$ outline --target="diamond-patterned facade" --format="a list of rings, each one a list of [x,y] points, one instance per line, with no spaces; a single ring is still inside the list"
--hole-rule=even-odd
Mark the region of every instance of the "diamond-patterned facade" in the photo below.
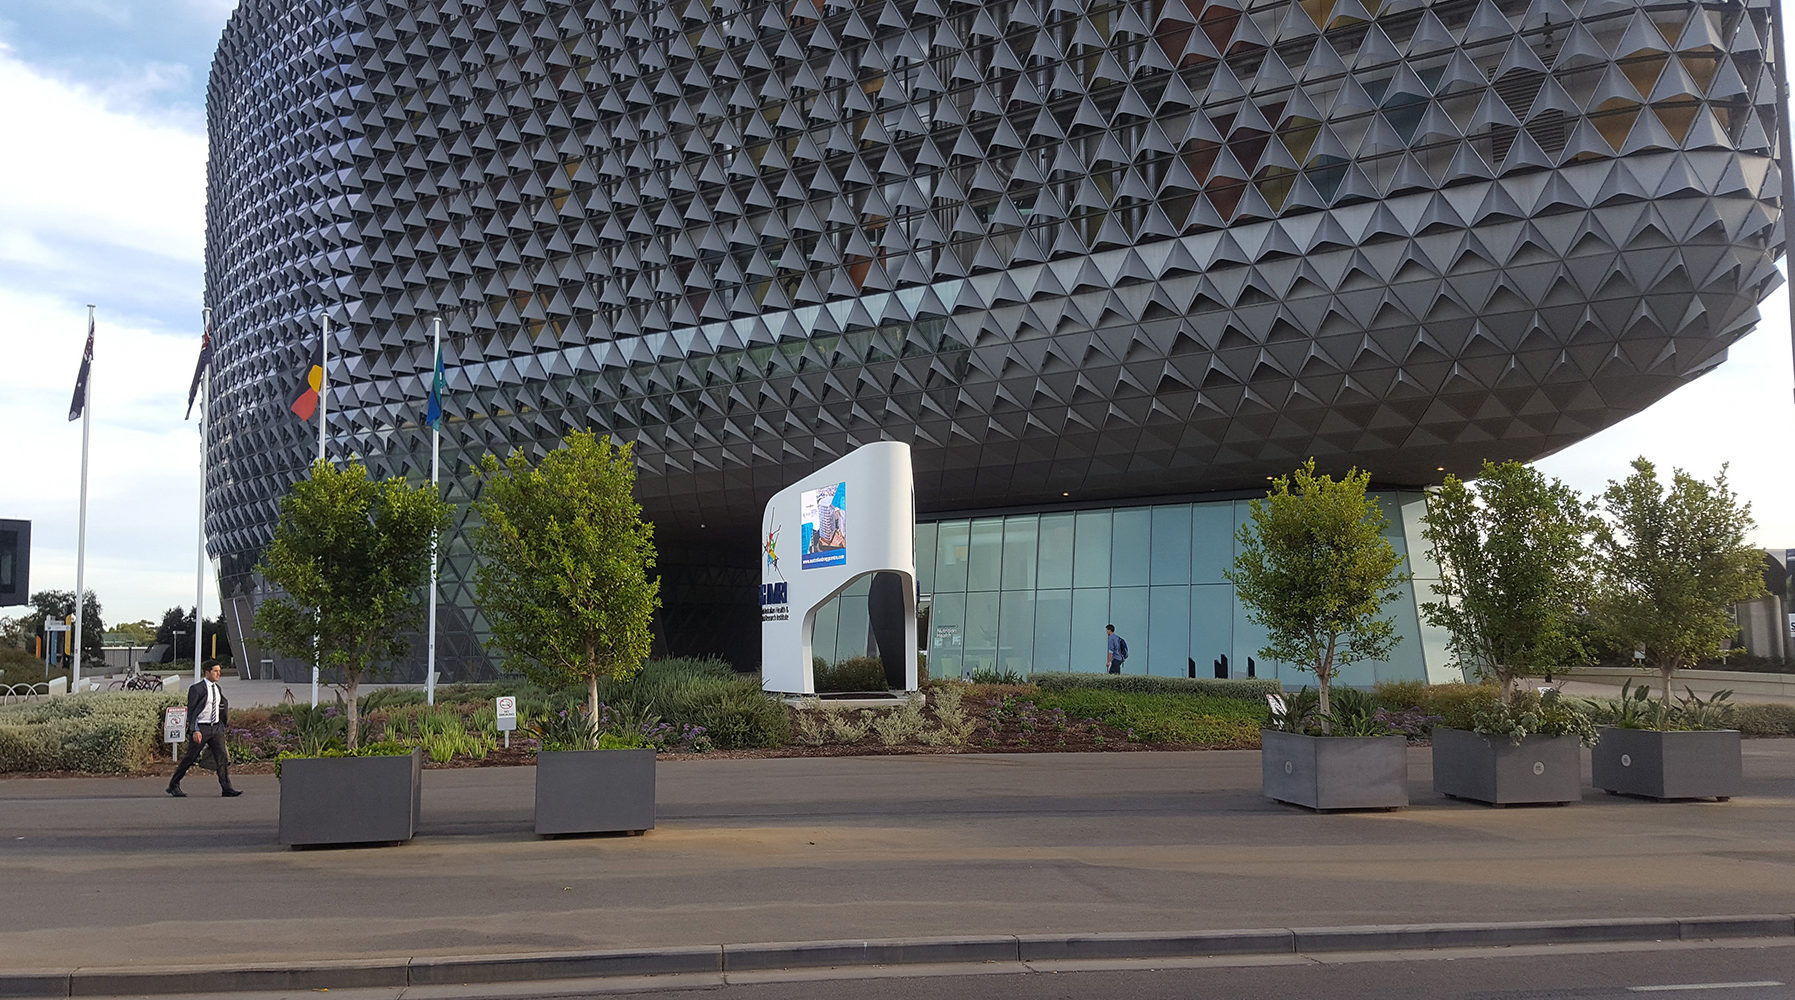
[[[637,443],[641,497],[662,543],[669,644],[694,649],[753,636],[754,524],[763,499],[789,480],[874,439],[913,444],[921,510],[979,510],[1248,488],[1314,454],[1325,468],[1368,467],[1389,484],[1417,486],[1490,457],[1539,457],[1626,417],[1718,363],[1780,278],[1777,71],[1769,0],[1706,5],[1615,0],[1128,0],[489,0],[243,0],[227,26],[211,73],[207,283],[217,343],[209,527],[235,610],[246,622],[257,591],[251,568],[272,530],[279,498],[315,453],[315,433],[286,410],[324,315],[331,317],[331,454],[361,456],[378,475],[427,476],[431,317],[443,316],[448,383],[443,458],[450,500],[470,499],[469,465],[484,451],[546,450],[569,428],[589,426]],[[444,670],[481,672],[468,553],[451,540],[444,576]]]

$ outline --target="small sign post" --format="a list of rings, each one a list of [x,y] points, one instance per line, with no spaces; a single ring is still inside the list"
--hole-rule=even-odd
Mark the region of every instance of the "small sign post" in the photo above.
[[[188,709],[183,706],[166,708],[163,723],[163,737],[165,742],[171,744],[171,759],[179,759],[179,745],[186,741],[187,715]]]
[[[516,700],[515,696],[502,696],[495,699],[495,712],[497,729],[504,733],[504,745],[508,750],[511,731],[515,730],[517,725]]]

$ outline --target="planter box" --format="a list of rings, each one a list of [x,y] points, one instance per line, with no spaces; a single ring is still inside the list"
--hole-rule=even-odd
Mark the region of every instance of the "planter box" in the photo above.
[[[1262,729],[1262,791],[1268,798],[1317,810],[1397,808],[1408,806],[1406,739],[1401,735],[1373,737],[1321,737]]]
[[[1661,799],[1712,798],[1723,801],[1739,793],[1742,784],[1740,732],[1732,730],[1669,732],[1603,727],[1600,741],[1592,751],[1593,786],[1609,792]]]
[[[409,755],[397,756],[287,759],[280,767],[280,842],[284,847],[368,843],[397,843],[411,840],[415,833],[421,797],[421,751],[415,748]]]
[[[1568,803],[1582,798],[1580,740],[1575,736],[1528,736],[1518,746],[1501,737],[1488,737],[1472,732],[1437,726],[1433,731],[1434,789],[1440,795],[1500,805],[1531,803]]]
[[[535,832],[540,835],[644,831],[655,826],[655,751],[651,749],[617,750],[547,751],[538,754],[536,770]]]

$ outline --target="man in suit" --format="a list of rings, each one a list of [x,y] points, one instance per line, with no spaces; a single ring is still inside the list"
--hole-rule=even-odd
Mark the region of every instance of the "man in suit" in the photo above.
[[[198,761],[203,749],[209,749],[215,764],[223,797],[235,797],[242,793],[232,787],[228,774],[228,753],[226,742],[228,703],[218,683],[221,673],[221,666],[215,662],[205,668],[202,680],[190,686],[188,693],[188,718],[191,734],[190,742],[166,791],[172,797],[186,797],[179,784],[191,766]]]

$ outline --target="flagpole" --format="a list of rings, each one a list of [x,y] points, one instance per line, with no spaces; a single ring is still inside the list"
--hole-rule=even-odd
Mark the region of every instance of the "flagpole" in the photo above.
[[[200,452],[200,493],[198,505],[198,520],[196,566],[196,579],[194,683],[198,683],[202,677],[203,619],[206,551],[205,547],[206,515],[208,417],[209,403],[209,363],[202,372],[201,403],[201,419],[199,424]],[[202,308],[204,335],[209,338],[211,308]]]
[[[81,662],[85,595],[84,580],[85,556],[85,531],[87,508],[89,437],[91,417],[91,390],[92,384],[91,365],[89,365],[87,378],[83,385],[82,416],[82,450],[79,495],[77,573],[75,601],[75,617],[71,667],[70,693],[80,690]],[[90,337],[94,328],[95,306],[88,304]]]
[[[330,333],[330,322],[327,312],[322,317],[320,381],[319,390],[319,448],[318,457],[320,461],[326,460],[326,437],[328,386],[328,341]]]
[[[434,693],[436,668],[438,581],[437,533],[433,532],[431,546],[431,567],[429,593],[426,686],[427,705],[434,705]],[[441,353],[441,320],[439,316],[433,318],[434,331],[430,391],[433,396],[436,392],[436,373]],[[437,486],[439,473],[440,439],[440,418],[432,423],[431,480],[433,488]]]

